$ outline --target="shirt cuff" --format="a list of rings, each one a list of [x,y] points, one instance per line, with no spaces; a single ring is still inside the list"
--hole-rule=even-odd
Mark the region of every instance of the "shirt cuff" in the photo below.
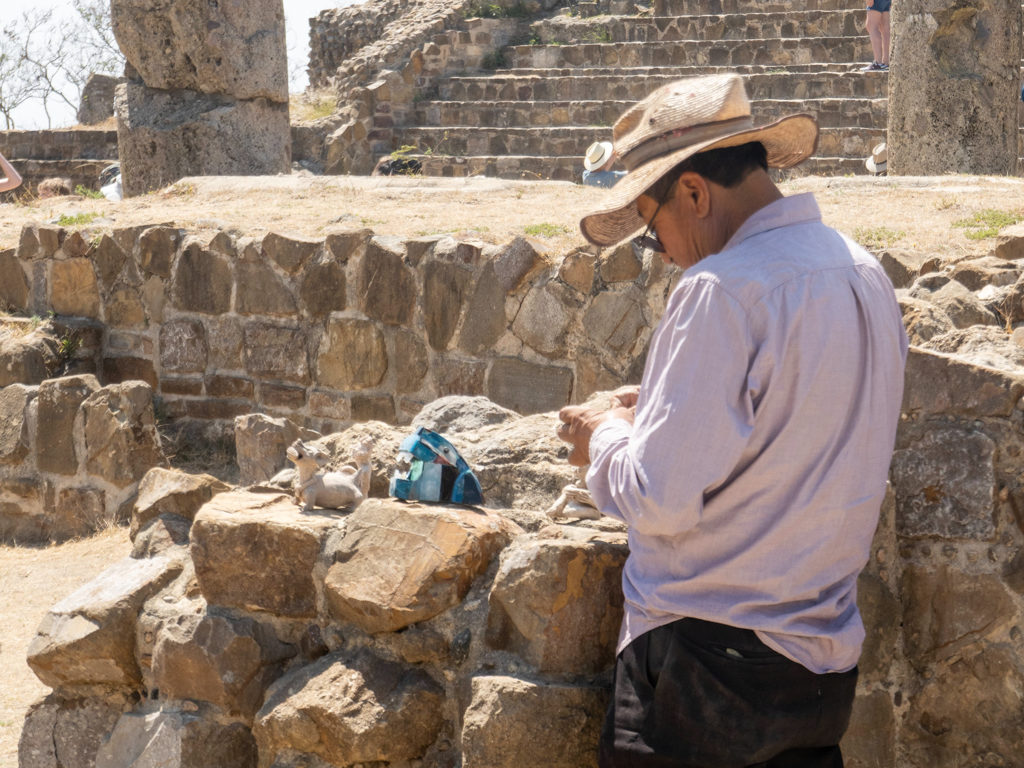
[[[591,463],[596,463],[597,457],[614,446],[624,441],[628,441],[633,426],[630,422],[621,418],[610,418],[599,424],[592,434],[589,444],[589,451]]]

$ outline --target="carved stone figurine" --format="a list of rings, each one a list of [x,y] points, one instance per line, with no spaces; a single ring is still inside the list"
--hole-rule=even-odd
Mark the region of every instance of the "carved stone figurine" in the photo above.
[[[591,493],[586,487],[585,483],[586,467],[577,469],[577,482],[566,485],[558,498],[553,505],[546,510],[547,516],[553,520],[558,520],[567,518],[588,519],[600,519],[603,515],[597,508]]]
[[[370,461],[373,445],[372,441],[364,441],[358,444],[353,453],[357,467],[345,466],[336,471],[328,472],[319,471],[330,461],[330,456],[323,451],[298,439],[286,450],[287,458],[296,465],[298,476],[293,486],[296,501],[303,505],[303,511],[309,511],[315,507],[338,509],[357,505],[368,496],[372,469]]]

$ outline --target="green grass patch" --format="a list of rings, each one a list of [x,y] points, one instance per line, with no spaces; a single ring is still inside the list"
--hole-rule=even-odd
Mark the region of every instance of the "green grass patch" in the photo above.
[[[72,227],[79,227],[87,225],[99,217],[100,214],[92,212],[85,212],[74,214],[63,214],[58,218],[56,222],[58,226],[67,228]]]
[[[494,2],[472,2],[464,9],[464,18],[526,18],[532,14],[524,3],[520,2],[507,6]]]
[[[97,190],[92,190],[80,184],[76,186],[74,191],[76,195],[91,199],[104,199],[103,193]]]
[[[868,250],[876,250],[890,247],[903,238],[907,234],[902,230],[896,230],[882,226],[877,227],[858,227],[853,232],[853,239]]]
[[[1021,213],[994,209],[986,209],[975,212],[972,216],[952,222],[952,226],[964,229],[964,235],[969,239],[978,240],[997,236],[1000,229],[1020,222],[1024,217]]]
[[[532,236],[544,237],[549,238],[556,237],[569,232],[570,230],[564,226],[548,223],[539,223],[541,224],[527,225],[524,229],[525,234]]]

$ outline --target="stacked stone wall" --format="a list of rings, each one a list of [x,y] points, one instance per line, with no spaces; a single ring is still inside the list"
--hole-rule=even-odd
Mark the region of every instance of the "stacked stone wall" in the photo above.
[[[0,390],[0,542],[39,543],[85,535],[128,519],[140,478],[152,467],[166,463],[154,419],[151,388],[140,381],[102,387],[93,375],[48,379],[37,385],[11,384]]]
[[[80,184],[90,189],[96,189],[100,172],[106,166],[118,160],[117,130],[77,129],[19,131],[0,131],[0,152],[13,163],[25,180],[25,185],[13,194],[17,194],[26,190],[34,194],[39,183],[45,179],[55,177],[71,179],[73,188]]]
[[[257,411],[288,418],[325,433],[365,419],[407,424],[424,403],[447,394],[483,395],[523,413],[548,411],[629,380],[637,380],[654,319],[659,315],[669,286],[659,259],[638,257],[629,244],[600,256],[582,249],[549,261],[522,238],[497,247],[443,237],[402,240],[365,230],[334,233],[319,241],[277,236],[237,239],[224,232],[202,236],[168,226],[142,227],[103,234],[32,225],[24,229],[17,250],[3,255],[0,299],[14,309],[37,315],[53,313],[91,319],[102,326],[99,376],[108,383],[139,379],[148,383],[159,398],[161,414],[174,421],[201,421],[230,429],[235,416]]]

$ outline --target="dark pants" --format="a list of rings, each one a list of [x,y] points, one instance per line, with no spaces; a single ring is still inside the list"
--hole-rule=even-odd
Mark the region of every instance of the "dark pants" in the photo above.
[[[623,650],[617,661],[613,694],[601,736],[599,765],[604,768],[840,768],[844,765],[838,744],[849,722],[858,671],[819,675],[771,650],[751,631],[693,619],[682,619],[644,634]]]

